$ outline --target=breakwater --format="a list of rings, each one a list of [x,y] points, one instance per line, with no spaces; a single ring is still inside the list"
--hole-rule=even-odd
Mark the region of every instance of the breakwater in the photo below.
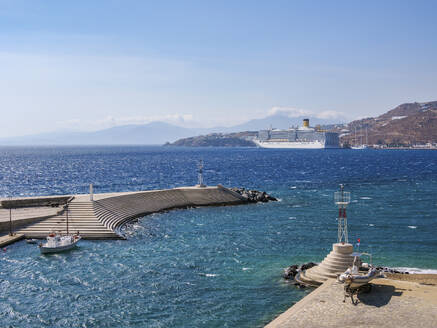
[[[51,231],[67,232],[67,209],[69,218],[68,223],[69,232],[79,232],[84,239],[115,239],[124,238],[120,230],[122,226],[138,218],[149,214],[172,209],[205,206],[219,206],[251,203],[255,201],[225,187],[219,185],[212,187],[188,187],[160,190],[133,192],[111,193],[88,195],[63,196],[56,199],[57,204],[47,201],[55,199],[50,197],[30,198],[2,201],[3,209],[21,206],[25,207],[42,204],[39,208],[42,216],[35,216],[31,218],[25,217],[20,220],[14,220],[14,227],[25,226],[18,229],[18,233],[23,234],[27,238],[44,238]],[[263,201],[270,196],[262,192],[256,192],[263,197],[258,201]],[[47,211],[54,206],[59,206],[51,215],[47,215]],[[4,227],[8,226],[5,221]]]

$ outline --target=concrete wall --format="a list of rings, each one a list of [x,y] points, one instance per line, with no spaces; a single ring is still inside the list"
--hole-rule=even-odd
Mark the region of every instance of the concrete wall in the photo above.
[[[70,200],[72,199],[72,196],[66,195],[68,196],[58,196],[36,197],[21,198],[9,199],[5,199],[1,200],[1,207],[6,209],[13,208],[33,207],[44,206],[57,206],[66,204]]]
[[[212,206],[242,204],[248,201],[238,194],[228,189],[221,186],[214,187],[198,188],[193,187],[141,192],[125,195],[106,198],[94,202],[94,208],[95,214],[106,227],[113,230],[118,228],[132,220],[142,216],[156,212],[177,208],[182,208],[200,206]]]

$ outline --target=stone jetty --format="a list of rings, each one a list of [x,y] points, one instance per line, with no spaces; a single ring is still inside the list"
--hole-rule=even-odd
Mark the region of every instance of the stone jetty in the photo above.
[[[239,193],[219,185],[212,187],[186,187],[164,190],[112,193],[88,195],[72,195],[53,197],[43,197],[23,198],[11,200],[2,200],[0,212],[9,212],[8,208],[14,208],[14,216],[16,211],[28,212],[27,216],[23,214],[18,220],[14,220],[14,227],[16,232],[23,235],[27,238],[45,238],[50,231],[59,231],[66,234],[66,211],[68,207],[69,225],[69,231],[73,233],[79,231],[83,239],[119,239],[124,237],[119,231],[123,225],[148,214],[172,209],[205,206],[215,206],[245,204],[253,202]],[[7,222],[3,222],[3,232],[6,233]]]

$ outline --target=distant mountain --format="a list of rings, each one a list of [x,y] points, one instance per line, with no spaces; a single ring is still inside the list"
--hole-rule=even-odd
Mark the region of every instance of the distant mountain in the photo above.
[[[367,118],[354,121],[348,124],[347,128],[348,132],[344,131],[341,139],[342,143],[347,143],[351,145],[365,143],[367,134],[368,144],[373,144],[390,145],[394,146],[403,145],[407,146],[416,144],[437,143],[437,100],[432,102],[416,103],[408,103],[400,105],[384,114],[374,118]]]
[[[107,129],[91,132],[60,132],[0,139],[0,145],[118,145],[122,144],[143,145],[161,145],[167,142],[171,142],[176,140],[182,138],[209,132],[207,129],[193,129],[185,128],[161,122],[153,122],[145,125],[131,125],[119,126]]]
[[[0,145],[119,145],[123,144],[140,145],[161,145],[168,142],[173,142],[179,139],[214,133],[228,133],[244,131],[256,131],[267,128],[270,126],[277,128],[287,128],[292,125],[302,125],[303,117],[289,118],[287,115],[275,114],[262,119],[254,119],[242,124],[231,127],[199,128],[186,128],[162,122],[153,122],[148,124],[138,125],[129,125],[119,126],[92,132],[58,132],[0,139]],[[309,117],[311,125],[324,124],[332,121],[313,118]]]

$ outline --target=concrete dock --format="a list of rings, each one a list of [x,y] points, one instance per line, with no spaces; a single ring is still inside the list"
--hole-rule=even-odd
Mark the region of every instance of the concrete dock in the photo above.
[[[343,286],[330,278],[315,290],[267,325],[266,328],[301,328],[362,327],[370,328],[377,327],[414,327],[433,328],[437,326],[437,288],[435,284],[426,284],[418,282],[379,278],[372,281],[372,292],[358,295],[358,305],[353,305],[349,297],[343,304]]]
[[[13,234],[12,236],[8,235],[0,236],[0,247],[3,247],[13,243],[20,240],[24,238],[24,235],[22,234]]]
[[[50,231],[59,231],[66,234],[66,222],[65,203],[68,203],[69,230],[72,234],[78,231],[84,239],[115,239],[124,238],[118,231],[123,225],[145,215],[161,211],[179,208],[206,206],[233,205],[247,203],[246,199],[240,195],[220,185],[212,187],[187,187],[163,190],[97,194],[92,195],[94,200],[90,200],[90,194],[61,196],[55,200],[59,203],[54,203],[53,199],[48,203],[45,197],[2,201],[3,207],[24,204],[28,207],[13,210],[13,214],[20,213],[19,217],[14,219],[14,227],[22,226],[15,231],[19,234],[23,234],[27,238],[45,238]],[[3,233],[7,233],[6,228],[9,209],[3,208],[1,212],[4,224]],[[40,202],[45,206],[35,206]]]

